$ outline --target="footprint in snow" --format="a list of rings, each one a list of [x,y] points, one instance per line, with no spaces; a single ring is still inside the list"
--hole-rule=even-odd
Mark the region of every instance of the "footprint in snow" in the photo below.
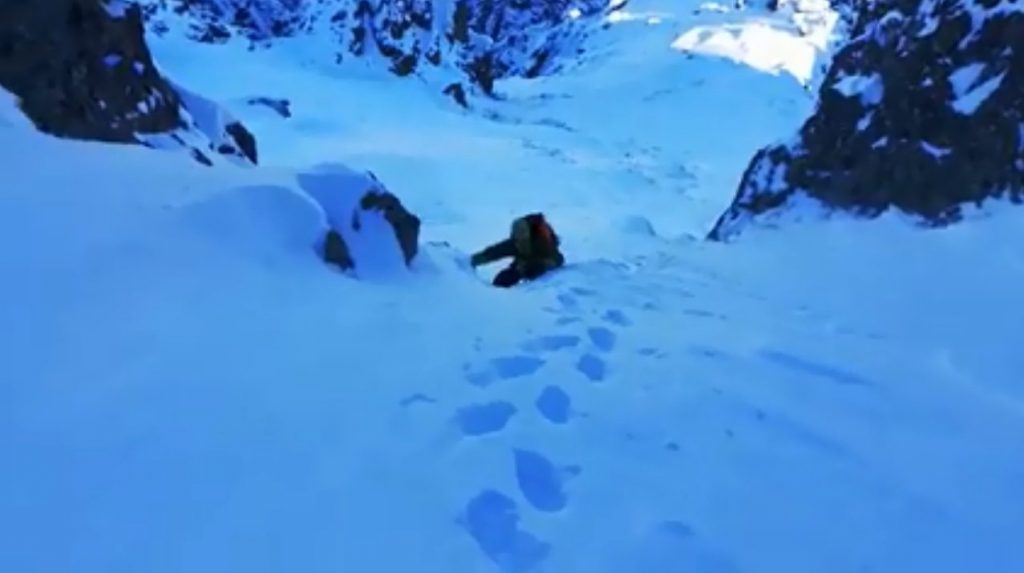
[[[535,357],[522,355],[515,355],[511,356],[499,357],[491,359],[490,363],[500,378],[505,379],[517,378],[534,374],[545,364],[544,360]]]
[[[505,428],[510,419],[517,413],[517,408],[511,403],[504,401],[496,401],[487,403],[470,405],[457,409],[455,416],[455,421],[464,436],[478,436],[497,432]]]
[[[556,424],[564,424],[568,422],[571,412],[571,400],[568,394],[563,390],[556,386],[546,386],[535,401],[535,406],[542,416],[550,422]]]
[[[537,372],[546,362],[542,359],[533,356],[523,355],[513,355],[493,358],[489,360],[488,368],[480,371],[470,371],[465,374],[466,380],[473,385],[483,387],[489,386],[499,380],[505,380],[528,376]]]
[[[567,498],[564,492],[561,472],[542,454],[530,450],[520,449],[514,449],[514,456],[516,477],[519,488],[524,497],[535,509],[545,512],[556,512],[565,508],[567,504]],[[579,468],[574,468],[573,473],[579,473]]]
[[[521,346],[524,351],[533,353],[546,352],[555,352],[565,349],[575,347],[580,344],[581,340],[580,336],[570,335],[547,335],[525,341]]]
[[[568,293],[562,293],[557,296],[558,301],[564,311],[574,312],[580,310],[580,304],[576,297]]]
[[[593,345],[602,352],[609,352],[613,350],[615,346],[617,337],[610,329],[603,327],[593,327],[588,329],[587,333]]]
[[[602,317],[606,321],[615,325],[623,327],[631,326],[632,322],[621,310],[611,309],[606,311]]]
[[[593,354],[587,353],[580,357],[575,368],[593,382],[603,381],[607,374],[607,364],[600,358]]]
[[[480,492],[468,502],[460,523],[468,531],[484,554],[497,565],[503,573],[523,573],[536,570],[549,555],[551,546],[533,535],[519,528],[519,517],[517,505],[511,498],[495,490],[488,489]]]

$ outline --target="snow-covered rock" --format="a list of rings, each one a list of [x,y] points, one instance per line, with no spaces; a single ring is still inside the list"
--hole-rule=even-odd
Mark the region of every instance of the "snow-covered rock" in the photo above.
[[[246,103],[251,106],[263,106],[273,111],[282,118],[289,118],[293,115],[290,108],[291,103],[288,99],[278,98],[274,98],[263,96],[255,96],[247,99]]]
[[[238,34],[254,42],[260,42],[280,37],[291,36],[307,28],[319,11],[317,7],[327,3],[323,0],[312,1],[302,0],[141,0],[140,5],[158,33],[166,31],[165,15],[186,15],[188,22],[187,34],[190,38],[207,43],[221,43]]]
[[[1024,20],[1024,4],[1006,1],[970,0],[939,2],[932,0],[882,0],[863,4],[849,44],[838,53],[821,90],[819,108],[791,142],[772,146],[759,152],[748,168],[733,203],[712,231],[711,238],[724,238],[764,212],[794,207],[798,195],[810,196],[828,208],[842,209],[873,217],[892,207],[921,217],[930,224],[946,224],[959,220],[962,205],[1004,196],[1018,202],[1024,194]]]
[[[118,1],[90,0],[59,0],[51,3],[7,2],[0,5],[0,85],[16,97],[18,107],[41,131],[60,137],[123,143],[140,143],[162,147],[189,148],[196,159],[211,164],[209,156],[228,155],[249,163],[256,163],[255,139],[240,123],[227,117],[217,104],[173,85],[157,68],[145,41],[142,14],[137,5]]]
[[[172,85],[183,100],[183,118],[189,126],[206,136],[209,142],[208,146],[210,150],[223,155],[249,161],[255,165],[258,161],[258,156],[255,137],[235,118],[220,105],[176,84]]]
[[[388,275],[407,267],[417,255],[420,220],[405,209],[399,199],[387,190],[371,173],[356,171],[343,165],[322,165],[298,175],[298,185],[324,209],[328,229],[321,247],[325,260],[346,270],[353,269],[361,277],[376,277]]]
[[[130,8],[107,11],[100,0],[60,0],[53,2],[6,2],[0,5],[0,84],[19,97],[21,109],[42,131],[66,137],[130,143],[136,133],[152,133],[172,130],[179,126],[180,99],[155,68],[144,40],[139,10]]]

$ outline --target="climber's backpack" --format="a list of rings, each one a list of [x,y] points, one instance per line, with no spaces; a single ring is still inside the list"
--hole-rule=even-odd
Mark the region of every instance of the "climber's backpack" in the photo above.
[[[546,220],[543,214],[539,213],[534,213],[526,216],[534,246],[537,252],[542,253],[550,253],[556,250],[559,244],[559,239],[550,225]]]

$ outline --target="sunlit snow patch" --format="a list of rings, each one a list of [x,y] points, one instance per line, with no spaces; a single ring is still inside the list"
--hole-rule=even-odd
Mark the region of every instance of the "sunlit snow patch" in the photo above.
[[[721,24],[695,27],[686,31],[672,43],[672,48],[686,52],[725,58],[767,73],[776,74],[783,72],[790,74],[802,84],[810,84],[820,58],[826,56],[832,42],[834,29],[839,20],[839,14],[825,7],[812,19],[772,20],[750,21],[738,24]]]
[[[949,80],[956,96],[951,106],[961,115],[971,115],[999,88],[1006,73],[999,74],[982,81],[985,64],[981,63],[973,63],[959,69],[950,76]]]
[[[868,107],[877,105],[882,101],[884,93],[884,80],[879,74],[875,73],[867,76],[859,75],[850,75],[843,77],[832,85],[832,88],[847,97],[859,97],[863,105]]]
[[[662,23],[667,18],[671,18],[671,14],[661,13],[655,13],[649,12],[639,13],[624,11],[616,11],[608,15],[607,20],[609,23],[632,22],[636,21],[641,22],[645,22],[651,25]]]

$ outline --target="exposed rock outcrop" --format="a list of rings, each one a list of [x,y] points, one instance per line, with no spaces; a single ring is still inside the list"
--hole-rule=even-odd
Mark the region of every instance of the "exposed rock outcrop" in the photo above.
[[[141,13],[135,6],[110,9],[98,0],[53,0],[46,2],[0,2],[0,84],[19,98],[22,110],[44,132],[64,137],[115,142],[134,142],[138,133],[159,133],[181,128],[179,96],[156,70],[144,40]]]
[[[418,240],[421,223],[420,219],[408,211],[396,196],[380,187],[366,192],[360,200],[360,206],[363,210],[380,212],[393,229],[407,265],[411,263],[418,252]]]
[[[819,108],[791,142],[761,150],[747,169],[733,204],[715,226],[709,238],[722,239],[739,232],[749,221],[794,208],[797,198],[810,197],[827,209],[840,209],[871,217],[893,208],[918,216],[929,225],[943,225],[960,219],[963,204],[979,205],[988,198],[1008,198],[1016,202],[1024,198],[1024,2],[1005,0],[880,0],[862,5],[849,43],[838,53],[821,90]]]
[[[169,15],[183,15],[188,17],[188,27],[185,32],[189,38],[206,43],[223,43],[237,35],[255,43],[264,43],[275,38],[292,36],[310,30],[321,5],[328,3],[323,0],[141,0],[147,18],[154,26],[154,30],[159,33],[167,32],[168,27],[164,18]]]
[[[299,186],[325,211],[328,227],[323,240],[321,253],[325,261],[346,270],[353,270],[359,275],[386,273],[409,266],[418,253],[418,243],[421,220],[406,209],[398,198],[390,192],[370,173],[353,170],[341,165],[324,165],[298,176]]]
[[[254,106],[263,106],[272,110],[282,117],[287,118],[292,117],[291,104],[290,100],[281,98],[273,98],[262,96],[247,99],[247,104]]]
[[[355,267],[355,263],[344,239],[341,234],[337,231],[330,229],[325,234],[322,254],[326,263],[335,265],[343,270],[348,270]]]
[[[258,164],[258,158],[255,138],[244,125],[237,121],[233,121],[225,125],[225,131],[231,140],[237,145],[237,149],[243,156],[254,164]],[[223,154],[234,153],[235,151],[228,142],[218,147],[218,151]]]
[[[233,121],[224,122],[217,132],[200,129],[196,117],[210,114],[195,107],[219,108],[216,104],[182,91],[166,79],[155,66],[145,41],[142,13],[137,5],[117,0],[50,0],[46,2],[0,2],[0,85],[18,98],[19,107],[41,131],[60,137],[122,143],[141,143],[163,147],[188,147],[193,157],[204,163],[211,163],[209,155],[219,153],[256,162],[255,138],[241,125]]]
[[[460,106],[465,108],[468,107],[468,101],[465,89],[461,83],[452,83],[445,87],[443,91],[444,94],[449,96]]]
[[[182,101],[182,119],[186,128],[170,135],[173,140],[194,147],[193,152],[203,149],[211,153],[216,153],[243,163],[258,164],[257,146],[255,138],[244,125],[218,104],[177,84],[172,84]]]

